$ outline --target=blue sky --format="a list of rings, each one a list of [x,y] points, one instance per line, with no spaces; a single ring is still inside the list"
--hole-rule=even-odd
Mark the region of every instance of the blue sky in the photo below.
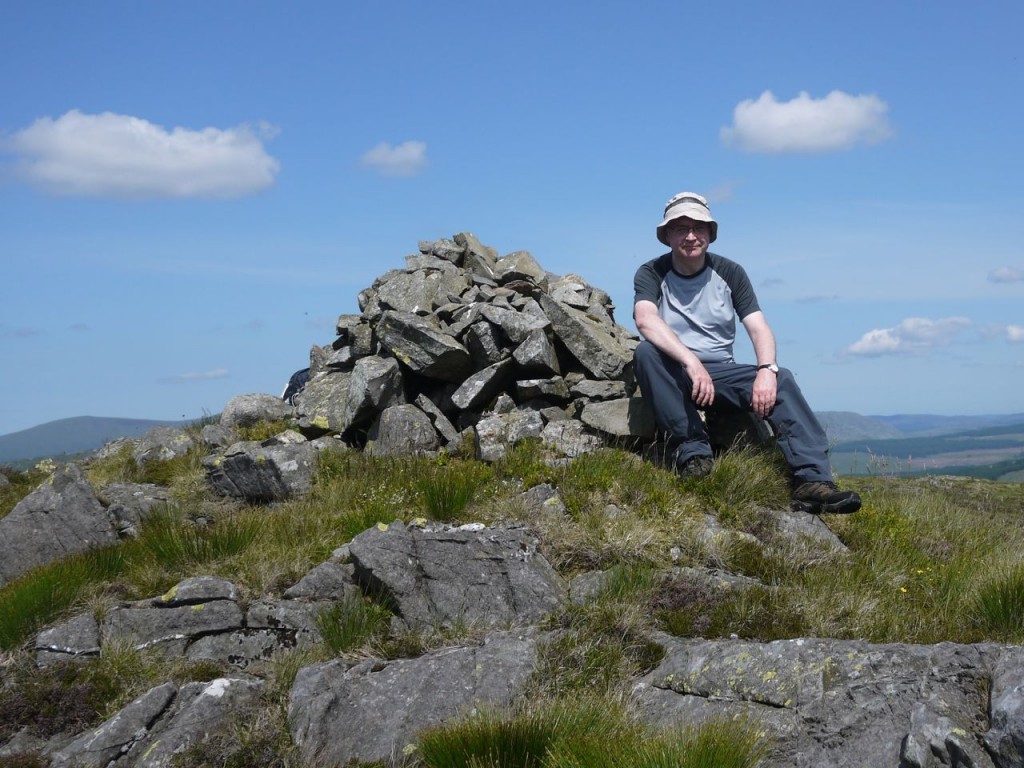
[[[779,341],[779,361],[794,370],[814,408],[867,414],[1024,412],[1024,151],[1021,147],[1024,5],[1016,0],[859,2],[484,2],[70,2],[7,0],[0,7],[0,434],[79,414],[177,420],[218,412],[236,393],[280,392],[291,372],[306,365],[310,345],[330,343],[338,314],[357,312],[356,294],[426,241],[468,230],[502,253],[528,249],[551,273],[576,273],[613,295],[618,322],[631,327],[632,275],[639,264],[663,251],[654,234],[665,200],[683,189],[706,194],[721,228],[714,250],[745,265]],[[748,342],[739,339],[740,360],[752,358]]]

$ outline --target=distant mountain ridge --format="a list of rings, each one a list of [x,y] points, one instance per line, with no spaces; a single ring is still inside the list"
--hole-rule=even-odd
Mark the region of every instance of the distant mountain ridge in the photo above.
[[[0,436],[0,464],[31,459],[85,453],[99,449],[108,442],[123,437],[140,437],[153,426],[185,426],[193,420],[171,421],[105,417],[81,416],[52,421],[24,430]],[[904,414],[887,416],[868,416],[846,411],[824,411],[817,412],[832,445],[858,440],[890,440],[922,436],[938,435],[970,430],[1024,423],[1024,413],[974,416],[957,415],[953,416]]]
[[[161,425],[178,426],[189,424],[193,420],[177,421],[148,420],[110,417],[81,416],[56,420],[27,429],[0,436],[0,464],[28,459],[78,454],[96,450],[112,440],[123,437],[140,437],[152,427]]]

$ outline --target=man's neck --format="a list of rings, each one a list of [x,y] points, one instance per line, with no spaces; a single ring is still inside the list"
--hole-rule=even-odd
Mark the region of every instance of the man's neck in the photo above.
[[[697,274],[704,268],[707,258],[706,254],[702,255],[699,260],[696,260],[677,256],[673,253],[673,267],[675,271],[685,276],[691,276]]]

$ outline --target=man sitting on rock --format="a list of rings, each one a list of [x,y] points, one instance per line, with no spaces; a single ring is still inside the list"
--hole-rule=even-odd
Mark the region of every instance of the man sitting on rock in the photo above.
[[[634,320],[643,340],[635,352],[635,374],[644,399],[652,405],[658,426],[666,436],[668,456],[676,473],[682,478],[706,476],[713,468],[710,441],[697,409],[730,407],[752,411],[769,422],[778,438],[779,445],[794,475],[793,508],[815,513],[853,513],[862,505],[856,492],[840,491],[832,479],[826,434],[807,403],[790,371],[777,365],[775,340],[743,267],[707,250],[717,236],[718,226],[704,197],[686,191],[669,199],[655,234],[671,251],[642,265],[635,275]],[[754,347],[757,365],[738,364],[733,356],[737,317],[743,325]]]

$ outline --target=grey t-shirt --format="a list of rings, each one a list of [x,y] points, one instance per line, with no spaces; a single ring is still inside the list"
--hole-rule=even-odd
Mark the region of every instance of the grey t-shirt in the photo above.
[[[636,273],[634,280],[634,302],[645,300],[657,304],[661,317],[692,352],[703,362],[734,362],[733,347],[736,334],[736,318],[742,319],[760,309],[748,276],[740,265],[724,257],[711,253],[706,253],[704,269],[692,276],[681,275],[672,268],[671,252],[643,264]]]

